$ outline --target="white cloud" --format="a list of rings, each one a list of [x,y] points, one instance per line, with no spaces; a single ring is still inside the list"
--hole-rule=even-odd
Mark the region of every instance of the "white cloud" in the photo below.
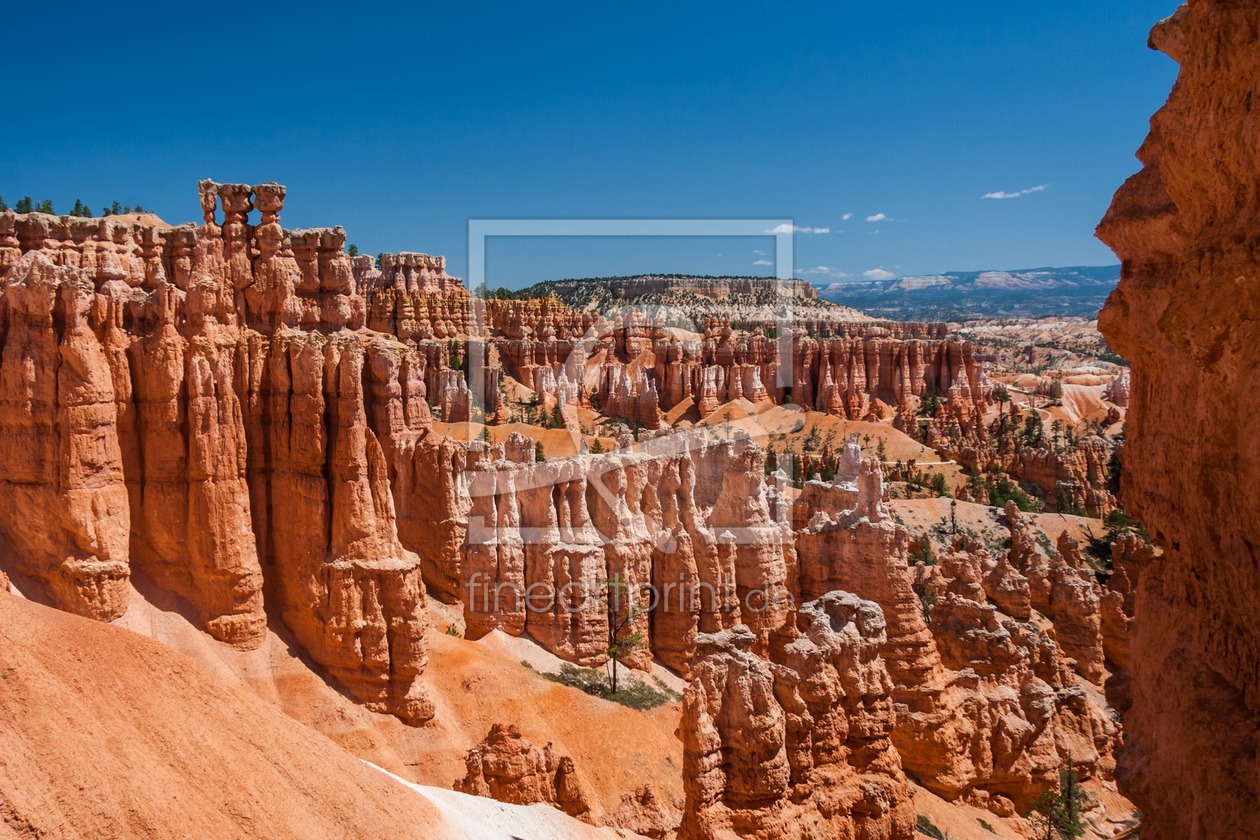
[[[880,212],[865,218],[868,223],[872,223],[890,220],[888,216],[884,212]]]
[[[757,256],[765,256],[766,254],[767,253],[763,250],[754,250],[753,253]]]
[[[767,234],[780,234],[784,233],[803,234],[827,234],[831,232],[829,228],[823,227],[818,228],[797,226],[784,223],[766,231]]]
[[[842,221],[848,221],[852,219],[853,213],[849,212],[842,215]]]
[[[1017,198],[1047,190],[1049,186],[1048,184],[1043,184],[1014,192],[996,191],[984,194],[981,198],[986,199],[1000,200]]]
[[[805,274],[830,274],[835,270],[825,265],[819,265],[805,270]]]
[[[759,259],[755,261],[754,260],[753,265],[760,266],[771,266],[775,264],[771,261],[763,259]]]
[[[871,280],[878,281],[882,281],[892,279],[897,275],[881,268],[864,271],[863,276]]]

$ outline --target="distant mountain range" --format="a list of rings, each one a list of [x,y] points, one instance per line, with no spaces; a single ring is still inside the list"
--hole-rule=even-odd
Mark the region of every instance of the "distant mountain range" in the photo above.
[[[835,283],[819,288],[819,297],[860,310],[877,317],[895,320],[935,321],[999,318],[1027,318],[1056,316],[1095,317],[1119,279],[1120,265],[1096,267],[1051,267],[1006,271],[947,272],[941,274],[904,276],[888,280]]]

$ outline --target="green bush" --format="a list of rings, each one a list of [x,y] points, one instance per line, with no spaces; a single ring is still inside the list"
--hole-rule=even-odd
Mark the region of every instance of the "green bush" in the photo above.
[[[624,682],[616,692],[612,691],[604,674],[594,669],[579,668],[566,662],[558,673],[543,673],[548,680],[580,690],[589,695],[614,702],[636,710],[644,710],[679,701],[682,696],[663,685],[658,679],[656,688],[640,679]]]

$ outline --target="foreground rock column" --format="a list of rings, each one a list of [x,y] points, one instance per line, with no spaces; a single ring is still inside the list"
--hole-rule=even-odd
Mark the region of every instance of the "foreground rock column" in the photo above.
[[[796,628],[785,628],[776,641],[770,662],[751,652],[757,637],[743,625],[718,633],[697,636],[693,678],[684,696],[683,717],[685,811],[679,837],[683,840],[733,837],[790,840],[808,838],[911,838],[915,818],[908,786],[890,736],[893,728],[891,681],[877,652],[884,639],[883,616],[877,605],[838,591],[802,606]]]
[[[130,517],[115,410],[113,383],[105,352],[85,321],[93,287],[81,271],[54,266],[44,254],[34,253],[24,256],[9,275],[3,297],[4,347],[0,367],[0,535],[18,570],[39,580],[53,605],[83,615],[107,621],[126,611],[129,569]]]
[[[1260,837],[1260,620],[1260,450],[1253,429],[1260,402],[1255,375],[1260,366],[1260,207],[1257,203],[1260,154],[1255,138],[1260,122],[1260,5],[1222,0],[1192,0],[1152,31],[1151,43],[1181,64],[1180,76],[1166,105],[1151,120],[1151,132],[1138,155],[1146,167],[1122,186],[1097,233],[1123,260],[1122,279],[1099,319],[1109,344],[1133,364],[1122,486],[1124,502],[1166,552],[1141,569],[1131,650],[1132,700],[1119,776],[1143,812],[1143,838]]]

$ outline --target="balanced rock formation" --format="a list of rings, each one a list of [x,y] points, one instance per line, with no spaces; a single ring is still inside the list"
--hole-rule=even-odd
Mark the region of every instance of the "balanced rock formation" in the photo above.
[[[516,725],[494,724],[484,740],[469,751],[466,757],[467,775],[455,783],[455,789],[468,794],[490,797],[506,803],[526,805],[538,803],[548,804],[572,816],[590,821],[590,806],[577,778],[573,760],[567,756],[557,756],[549,742],[543,749],[524,738]]]
[[[686,798],[680,839],[736,837],[782,840],[798,838],[911,838],[914,815],[907,784],[890,737],[894,724],[890,680],[878,653],[885,636],[880,607],[846,593],[833,592],[800,608],[796,625],[785,626],[773,645],[770,661],[751,652],[758,638],[744,626],[698,637],[693,677],[685,694],[680,734],[684,742],[684,786]]]
[[[1122,280],[1101,315],[1099,325],[1111,346],[1133,364],[1122,487],[1127,509],[1143,522],[1165,554],[1144,564],[1138,585],[1131,662],[1132,706],[1125,720],[1128,737],[1121,759],[1121,777],[1143,813],[1143,836],[1157,839],[1260,836],[1260,662],[1260,533],[1260,452],[1250,431],[1260,400],[1254,381],[1260,362],[1260,265],[1257,261],[1260,221],[1255,200],[1260,153],[1252,139],[1260,114],[1255,92],[1260,88],[1260,6],[1231,0],[1191,0],[1153,30],[1150,43],[1180,63],[1180,75],[1167,104],[1151,119],[1151,132],[1138,155],[1145,167],[1120,188],[1097,233],[1122,259]]]

